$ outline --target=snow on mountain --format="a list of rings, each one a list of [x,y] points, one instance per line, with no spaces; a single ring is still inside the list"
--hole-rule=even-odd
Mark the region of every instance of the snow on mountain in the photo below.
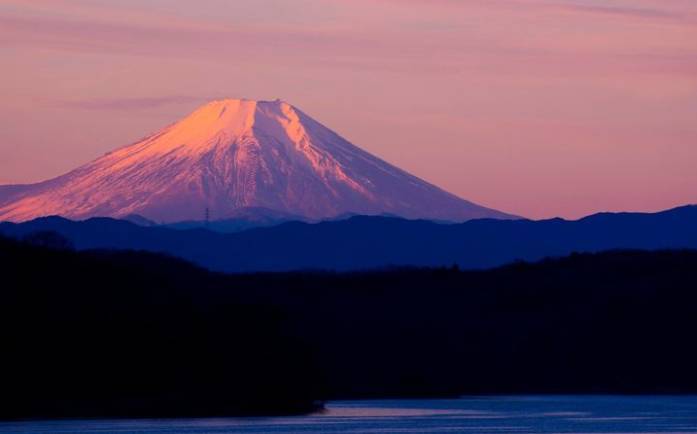
[[[210,102],[183,119],[136,143],[120,148],[62,176],[37,184],[14,186],[0,186],[0,220],[21,221],[49,215],[60,215],[74,220],[98,216],[121,217],[136,215],[158,222],[172,222],[203,219],[207,208],[211,219],[226,219],[246,208],[262,208],[313,219],[329,218],[345,214],[391,214],[405,217],[461,221],[476,218],[508,218],[512,216],[468,202],[397,168],[353,145],[296,108],[282,101],[261,101],[227,99]]]

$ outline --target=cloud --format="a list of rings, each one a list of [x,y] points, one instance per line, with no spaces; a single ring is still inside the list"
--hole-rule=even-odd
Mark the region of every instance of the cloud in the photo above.
[[[89,110],[134,110],[158,108],[171,105],[193,103],[201,103],[215,98],[209,98],[197,96],[173,95],[172,96],[129,98],[98,98],[86,100],[72,101],[63,101],[61,105],[74,108]]]
[[[689,8],[684,5],[688,3],[671,2],[663,0],[651,2],[651,7],[626,6],[622,5],[608,5],[608,0],[585,0],[582,4],[580,0],[470,0],[466,1],[460,0],[382,0],[382,2],[406,7],[417,6],[428,9],[434,9],[445,7],[461,10],[476,8],[502,13],[509,12],[523,12],[534,13],[559,11],[614,16],[622,16],[630,18],[655,19],[680,23],[690,23],[694,24],[697,20],[695,16],[697,9],[693,6]],[[372,3],[376,0],[362,0],[364,4]]]
[[[211,58],[218,59],[222,57],[256,59],[271,54],[277,57],[292,57],[297,50],[318,50],[324,53],[332,53],[336,49],[369,46],[370,40],[354,33],[344,33],[319,27],[296,26],[283,24],[269,25],[254,23],[239,25],[192,21],[161,20],[148,23],[140,23],[124,20],[112,20],[15,14],[0,15],[0,46],[43,49],[100,54],[200,58]]]
[[[691,16],[679,13],[671,10],[665,9],[639,8],[635,7],[617,6],[582,4],[568,3],[567,2],[557,4],[558,7],[569,11],[614,16],[621,16],[633,18],[654,19],[677,22],[692,22]]]
[[[635,33],[638,29],[615,26],[614,20],[595,20],[592,15],[625,18],[630,25],[650,19],[669,20],[673,24],[688,22],[693,16],[677,7],[662,7],[644,3],[645,7],[609,6],[594,2],[519,0],[385,0],[371,4],[365,0],[346,2],[334,0],[333,4],[341,5],[340,23],[307,26],[281,19],[274,23],[253,21],[236,25],[227,20],[204,21],[182,18],[142,17],[138,20],[126,19],[128,15],[120,9],[111,16],[102,11],[91,18],[87,15],[26,14],[0,14],[0,46],[104,55],[141,56],[174,59],[202,59],[240,65],[297,67],[318,66],[337,69],[409,71],[413,68],[455,72],[490,65],[501,72],[500,64],[525,62],[542,59],[555,66],[562,64],[575,52],[579,58],[590,51],[605,57],[628,51],[651,54],[651,48],[636,41],[648,38]],[[575,28],[594,24],[594,32],[581,39]],[[437,62],[422,62],[434,53],[438,53]],[[457,8],[445,14],[441,5]],[[663,36],[655,41],[666,41],[669,36]]]

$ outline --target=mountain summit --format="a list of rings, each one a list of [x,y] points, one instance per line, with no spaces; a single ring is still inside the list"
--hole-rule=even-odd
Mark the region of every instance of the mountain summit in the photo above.
[[[202,220],[207,212],[214,219],[224,219],[245,208],[262,208],[315,219],[328,218],[346,214],[391,214],[404,217],[463,221],[475,218],[509,218],[513,216],[473,204],[405,172],[360,149],[286,102],[225,99],[208,103],[181,120],[138,142],[118,149],[62,176],[37,184],[0,186],[0,220],[21,221],[49,215],[80,219],[97,216],[122,217],[135,214],[160,222]]]

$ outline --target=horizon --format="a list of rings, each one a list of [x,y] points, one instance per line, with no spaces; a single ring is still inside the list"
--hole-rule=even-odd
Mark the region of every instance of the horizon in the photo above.
[[[79,0],[10,0],[0,5],[1,37],[8,79],[0,83],[4,98],[0,103],[0,184],[33,183],[53,178],[177,121],[207,101],[225,95],[263,100],[282,98],[365,150],[451,193],[484,206],[533,219],[559,217],[574,219],[599,212],[654,212],[696,202],[697,119],[697,62],[697,5],[683,0],[587,1],[453,1],[385,0],[378,3],[312,0],[255,2],[122,1],[117,5]]]
[[[271,223],[269,227],[290,223],[313,224],[339,222],[357,218],[378,218],[428,222],[436,224],[455,225],[465,224],[469,222],[481,220],[500,220],[494,218],[486,217],[460,221],[440,221],[422,218],[412,218],[389,214],[341,214],[333,217],[314,220],[297,216],[280,219]],[[122,217],[100,216],[94,216],[83,219],[75,219],[56,214],[41,216],[29,220],[17,221],[0,221],[0,223],[6,223],[14,225],[20,225],[46,219],[58,219],[63,221],[80,222],[103,219],[126,222],[138,226],[142,225],[133,219],[142,219],[155,226],[179,230],[178,225],[190,223],[203,224],[207,222],[205,215],[200,219],[163,223],[151,220],[139,214],[135,213]],[[650,215],[661,214],[689,208],[697,207],[697,202],[693,203],[688,203],[656,211],[600,211],[574,218],[567,218],[559,216],[535,219],[522,216],[515,220],[526,220],[534,222],[544,222],[556,220],[562,220],[568,222],[575,222],[599,215],[620,215],[633,214]],[[228,217],[224,218],[207,220],[212,223],[241,220],[245,220],[245,217]],[[270,209],[256,207],[245,207],[238,210],[274,211]],[[264,228],[268,226],[250,226],[249,229],[256,229]],[[224,231],[211,230],[215,232],[227,233]],[[194,226],[190,228],[202,229],[200,227]]]

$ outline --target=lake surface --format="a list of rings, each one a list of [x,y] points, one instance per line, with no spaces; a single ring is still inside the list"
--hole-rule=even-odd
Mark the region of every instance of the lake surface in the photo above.
[[[15,423],[0,423],[0,433],[96,433],[103,434],[120,433],[156,434],[253,433],[538,433],[697,433],[697,396],[683,397],[570,396],[519,396],[515,397],[477,397],[447,400],[338,401],[329,403],[325,412],[309,416],[261,418],[213,418],[207,419],[50,421]]]

